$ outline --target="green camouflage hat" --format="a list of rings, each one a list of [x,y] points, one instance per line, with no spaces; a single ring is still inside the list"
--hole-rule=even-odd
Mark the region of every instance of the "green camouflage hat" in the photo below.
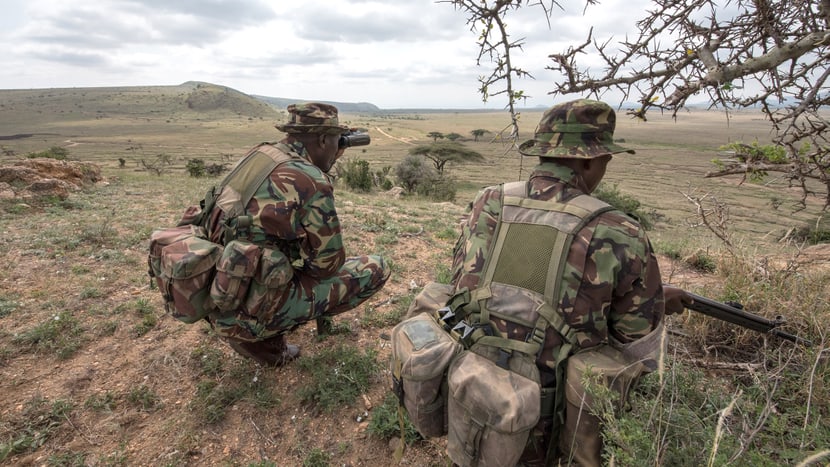
[[[275,127],[283,132],[291,134],[302,133],[320,133],[341,134],[349,130],[348,126],[340,126],[338,120],[338,111],[336,107],[328,104],[312,102],[297,104],[292,104],[287,107],[290,119],[287,123],[276,124]]]
[[[535,133],[535,138],[520,144],[519,151],[522,155],[555,158],[574,158],[587,159],[624,152],[633,153],[635,151],[614,144],[613,139],[616,119],[614,110],[603,102],[585,99],[579,99],[551,107],[544,113]]]

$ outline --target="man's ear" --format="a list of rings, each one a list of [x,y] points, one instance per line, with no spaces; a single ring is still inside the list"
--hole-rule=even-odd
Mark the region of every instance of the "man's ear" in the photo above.
[[[319,134],[317,140],[318,145],[322,148],[325,148],[326,144],[326,134]]]

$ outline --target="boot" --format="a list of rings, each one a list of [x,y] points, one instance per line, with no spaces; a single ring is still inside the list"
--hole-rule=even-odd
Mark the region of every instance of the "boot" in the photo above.
[[[250,342],[227,340],[232,349],[244,357],[252,359],[264,366],[270,366],[279,367],[299,357],[300,353],[300,347],[286,343],[283,335],[279,335],[275,337],[261,341]]]

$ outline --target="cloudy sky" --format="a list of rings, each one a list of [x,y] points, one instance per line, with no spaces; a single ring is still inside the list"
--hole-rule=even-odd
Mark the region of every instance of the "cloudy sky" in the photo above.
[[[228,86],[246,93],[280,97],[348,102],[370,102],[382,108],[504,108],[504,99],[494,98],[484,104],[478,92],[478,76],[489,73],[489,63],[476,67],[476,37],[467,26],[465,15],[448,4],[427,0],[305,0],[3,0],[0,26],[0,89],[151,85],[174,85],[193,80]],[[517,86],[531,96],[528,106],[548,106],[554,102],[546,93],[557,76],[544,69],[548,55],[584,40],[592,24],[596,36],[622,39],[643,11],[644,0],[604,0],[601,7],[589,7],[583,16],[584,1],[571,0],[564,11],[557,11],[549,28],[540,9],[524,7],[506,18],[513,39],[525,37],[527,46],[513,60],[537,79],[520,81]]]

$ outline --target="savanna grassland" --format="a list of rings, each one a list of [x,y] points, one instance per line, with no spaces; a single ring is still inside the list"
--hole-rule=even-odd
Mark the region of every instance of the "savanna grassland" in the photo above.
[[[355,192],[338,181],[336,202],[350,253],[382,253],[394,271],[386,287],[363,306],[335,318],[335,335],[317,339],[313,322],[295,332],[288,341],[302,345],[303,357],[282,369],[262,368],[236,355],[203,324],[185,325],[165,314],[158,291],[150,287],[145,256],[151,230],[174,225],[184,208],[197,202],[217,179],[189,177],[185,164],[196,157],[212,164],[230,164],[256,143],[282,137],[272,126],[285,114],[239,93],[205,84],[187,83],[181,86],[0,91],[0,162],[5,164],[57,145],[69,150],[69,158],[99,164],[105,180],[62,199],[3,199],[0,207],[0,465],[380,466],[391,465],[399,431],[394,404],[389,397],[389,333],[424,283],[447,280],[451,252],[467,202],[481,186],[526,177],[535,161],[520,158],[494,137],[509,123],[505,112],[404,111],[341,115],[347,125],[368,129],[373,144],[349,150],[342,163],[361,158],[375,171],[398,165],[414,145],[431,143],[428,132],[459,133],[465,145],[485,155],[484,163],[448,166],[447,174],[456,180],[456,201],[439,202],[381,191]],[[613,158],[605,181],[607,191],[635,199],[654,225],[649,235],[659,255],[664,280],[717,300],[740,300],[747,309],[769,318],[786,315],[786,330],[812,340],[812,348],[797,346],[689,313],[669,319],[670,343],[664,371],[647,377],[623,414],[607,413],[608,460],[616,465],[826,465],[830,460],[830,374],[827,337],[830,248],[810,244],[794,233],[821,226],[821,201],[809,200],[805,209],[795,210],[801,194],[773,176],[758,184],[733,178],[704,178],[722,145],[736,141],[768,143],[771,135],[761,113],[694,110],[675,120],[655,114],[647,123],[620,116],[616,137],[638,153]],[[443,439],[419,440],[409,431],[402,465],[447,465]],[[693,199],[708,209],[729,207],[723,233],[733,246],[729,248],[700,222]],[[530,137],[542,111],[523,112],[521,140]],[[491,132],[473,142],[471,131],[477,128]]]

